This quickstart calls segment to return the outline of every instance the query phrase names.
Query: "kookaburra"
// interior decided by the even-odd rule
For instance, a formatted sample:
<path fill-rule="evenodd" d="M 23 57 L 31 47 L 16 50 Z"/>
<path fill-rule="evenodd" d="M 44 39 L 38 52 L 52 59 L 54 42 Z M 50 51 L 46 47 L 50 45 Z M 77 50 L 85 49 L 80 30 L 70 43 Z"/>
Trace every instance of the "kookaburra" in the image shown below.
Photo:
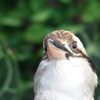
<path fill-rule="evenodd" d="M 42 60 L 39 65 L 34 78 L 34 91 L 35 95 L 34 100 L 94 100 L 94 92 L 95 88 L 97 85 L 97 79 L 96 70 L 91 61 L 88 57 L 86 52 L 81 42 L 78 37 L 75 36 L 72 32 L 63 30 L 59 30 L 52 32 L 45 37 L 43 42 L 44 52 L 44 56 Z"/>

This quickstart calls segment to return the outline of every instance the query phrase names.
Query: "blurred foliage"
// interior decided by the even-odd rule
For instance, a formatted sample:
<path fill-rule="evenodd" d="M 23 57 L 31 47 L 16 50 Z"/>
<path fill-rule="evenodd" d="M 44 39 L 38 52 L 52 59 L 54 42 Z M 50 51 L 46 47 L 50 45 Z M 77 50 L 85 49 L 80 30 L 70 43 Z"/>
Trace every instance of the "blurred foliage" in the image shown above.
<path fill-rule="evenodd" d="M 72 31 L 80 38 L 84 45 L 88 53 L 90 58 L 92 59 L 96 66 L 98 71 L 99 82 L 95 95 L 96 100 L 100 100 L 100 10 L 100 0 L 39 0 L 41 1 L 35 0 L 0 0 L 0 100 L 33 100 L 33 80 L 34 74 L 39 63 L 43 55 L 43 51 L 42 42 L 44 37 L 49 33 L 55 30 L 63 30 L 61 29 Z"/>

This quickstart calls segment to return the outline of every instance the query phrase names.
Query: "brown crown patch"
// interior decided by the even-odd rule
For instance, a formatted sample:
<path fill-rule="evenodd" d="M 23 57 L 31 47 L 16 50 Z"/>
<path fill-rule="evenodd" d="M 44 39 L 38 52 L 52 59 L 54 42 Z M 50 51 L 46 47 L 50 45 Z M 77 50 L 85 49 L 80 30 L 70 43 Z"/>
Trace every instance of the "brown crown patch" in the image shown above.
<path fill-rule="evenodd" d="M 44 46 L 47 47 L 47 40 L 50 39 L 59 40 L 57 41 L 61 40 L 66 41 L 68 43 L 70 43 L 74 41 L 73 36 L 72 34 L 74 34 L 68 31 L 62 30 L 57 30 L 55 31 L 54 31 L 48 34 L 44 39 Z"/>

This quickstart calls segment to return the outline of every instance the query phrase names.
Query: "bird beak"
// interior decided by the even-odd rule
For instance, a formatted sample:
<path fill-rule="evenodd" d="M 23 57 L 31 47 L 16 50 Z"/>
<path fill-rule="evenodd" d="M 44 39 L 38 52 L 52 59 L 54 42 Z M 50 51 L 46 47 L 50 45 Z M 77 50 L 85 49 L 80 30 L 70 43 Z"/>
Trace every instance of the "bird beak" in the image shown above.
<path fill-rule="evenodd" d="M 66 55 L 66 53 L 73 54 L 71 53 L 67 50 L 65 46 L 63 46 L 60 42 L 50 39 L 48 39 L 47 44 L 48 42 L 47 51 L 47 52 L 49 60 L 56 59 L 66 59 L 65 53 Z"/>

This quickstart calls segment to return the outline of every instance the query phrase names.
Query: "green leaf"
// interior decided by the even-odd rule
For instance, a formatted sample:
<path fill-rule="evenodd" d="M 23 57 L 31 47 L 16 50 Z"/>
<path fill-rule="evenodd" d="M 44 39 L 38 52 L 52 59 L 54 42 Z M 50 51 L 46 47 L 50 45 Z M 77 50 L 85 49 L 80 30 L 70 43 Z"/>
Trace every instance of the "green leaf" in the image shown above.
<path fill-rule="evenodd" d="M 19 53 L 15 53 L 16 56 L 19 61 L 24 61 L 31 57 L 31 54 L 27 54 Z"/>
<path fill-rule="evenodd" d="M 2 24 L 4 25 L 11 26 L 15 27 L 20 26 L 22 25 L 22 21 L 21 20 L 16 18 L 10 17 L 6 16 L 8 17 L 4 17 L 2 20 Z"/>
<path fill-rule="evenodd" d="M 34 22 L 45 22 L 46 21 L 51 17 L 52 13 L 53 10 L 49 8 L 41 10 L 38 12 L 36 12 L 33 16 L 32 14 L 31 20 Z"/>

